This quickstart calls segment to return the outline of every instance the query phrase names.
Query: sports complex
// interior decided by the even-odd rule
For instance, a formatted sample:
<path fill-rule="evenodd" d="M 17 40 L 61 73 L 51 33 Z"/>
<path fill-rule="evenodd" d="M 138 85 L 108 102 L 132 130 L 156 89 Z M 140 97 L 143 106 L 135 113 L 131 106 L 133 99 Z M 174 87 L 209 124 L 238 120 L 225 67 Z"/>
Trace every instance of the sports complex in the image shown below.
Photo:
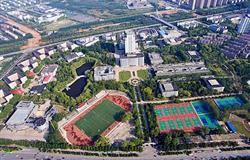
<path fill-rule="evenodd" d="M 168 104 L 158 105 L 154 107 L 154 109 L 156 116 L 157 122 L 159 126 L 161 132 L 165 132 L 166 133 L 177 130 L 183 130 L 187 132 L 192 132 L 198 130 L 204 126 L 205 127 L 210 128 L 214 128 L 218 127 L 218 123 L 216 119 L 214 117 L 207 103 L 203 101 L 195 101 L 193 102 L 176 103 Z"/>
<path fill-rule="evenodd" d="M 89 145 L 93 144 L 100 137 L 104 137 L 112 131 L 119 123 L 121 119 L 123 114 L 131 109 L 131 103 L 129 99 L 124 95 L 117 93 L 106 92 L 102 96 L 98 96 L 92 99 L 84 106 L 82 108 L 77 114 L 69 119 L 62 127 L 62 134 L 65 138 L 70 144 L 79 145 Z"/>

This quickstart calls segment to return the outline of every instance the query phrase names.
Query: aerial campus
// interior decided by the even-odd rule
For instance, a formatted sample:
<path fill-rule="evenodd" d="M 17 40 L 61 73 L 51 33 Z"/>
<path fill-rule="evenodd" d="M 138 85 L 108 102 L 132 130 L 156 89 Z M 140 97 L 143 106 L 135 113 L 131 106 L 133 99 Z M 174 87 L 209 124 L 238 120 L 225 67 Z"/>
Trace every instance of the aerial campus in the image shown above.
<path fill-rule="evenodd" d="M 135 159 L 142 160 L 161 159 L 250 159 L 250 0 L 82 0 L 0 0 L 0 159 Z"/>

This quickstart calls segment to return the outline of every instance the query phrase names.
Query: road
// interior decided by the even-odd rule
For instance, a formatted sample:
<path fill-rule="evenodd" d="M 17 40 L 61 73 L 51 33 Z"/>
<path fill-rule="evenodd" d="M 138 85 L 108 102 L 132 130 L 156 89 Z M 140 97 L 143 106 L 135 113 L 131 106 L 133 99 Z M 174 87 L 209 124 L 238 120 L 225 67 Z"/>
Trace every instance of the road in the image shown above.
<path fill-rule="evenodd" d="M 10 56 L 19 54 L 24 53 L 31 52 L 35 50 L 40 49 L 45 47 L 49 47 L 57 45 L 61 43 L 65 42 L 67 41 L 60 41 L 62 42 L 58 42 L 50 44 L 45 45 L 32 48 L 30 48 L 23 50 L 10 53 L 3 54 L 0 56 Z M 197 15 L 197 17 L 190 18 L 186 19 L 179 20 L 167 22 L 167 24 L 179 22 L 190 20 L 194 20 L 202 18 L 210 17 L 211 16 L 222 15 L 232 13 L 232 11 L 228 11 L 228 12 L 219 13 L 211 15 L 207 15 L 201 16 L 203 15 Z M 158 23 L 160 24 L 156 24 L 144 26 L 132 28 L 130 29 L 141 29 L 145 28 L 150 27 L 160 26 L 162 24 Z M 120 30 L 109 32 L 107 32 L 99 34 L 93 35 L 94 36 L 100 36 L 107 33 L 118 33 L 129 29 L 122 29 L 124 30 Z M 248 9 L 240 9 L 242 10 L 238 10 L 237 12 L 241 11 L 245 11 Z M 78 38 L 74 38 L 76 39 L 71 39 L 73 40 L 80 39 Z M 155 15 L 155 12 L 151 12 L 154 13 Z M 83 37 L 85 37 L 84 35 Z"/>
<path fill-rule="evenodd" d="M 67 42 L 65 41 L 60 41 L 62 42 L 58 42 L 41 46 L 36 47 L 14 52 L 4 54 L 0 55 L 4 57 L 8 56 L 11 56 L 21 54 L 28 54 L 36 50 L 46 47 L 52 47 L 64 42 Z M 179 20 L 168 22 L 164 21 L 161 19 L 153 16 L 153 17 L 158 19 L 160 22 L 168 25 L 173 26 L 172 23 L 180 22 L 190 20 L 194 20 L 211 16 L 218 15 L 222 15 L 232 13 L 232 11 L 228 11 L 230 12 L 226 12 L 210 15 L 204 15 L 206 16 L 197 15 L 197 17 L 185 19 Z M 160 24 L 156 24 L 144 26 L 132 28 L 130 29 L 141 29 L 151 27 L 159 26 L 162 24 L 158 23 Z M 124 30 L 119 30 L 110 32 L 100 33 L 102 34 L 92 35 L 95 36 L 102 36 L 103 34 L 110 33 L 117 33 L 122 32 L 128 29 L 122 29 Z M 1 79 L 11 71 L 17 63 L 14 63 L 11 68 L 6 71 L 8 72 L 6 72 L 0 76 L 0 80 Z M 243 10 L 239 10 L 238 12 L 248 10 L 246 9 L 241 9 Z M 71 39 L 73 40 L 80 39 L 78 38 L 74 38 L 76 39 Z M 151 12 L 154 13 L 156 12 Z M 15 61 L 18 62 L 20 61 Z M 85 37 L 84 35 L 83 37 Z"/>
<path fill-rule="evenodd" d="M 201 96 L 193 97 L 185 98 L 181 98 L 180 101 L 191 101 L 204 99 L 215 98 L 223 97 L 228 96 L 234 96 L 242 94 L 240 93 L 231 93 L 227 94 L 223 94 L 215 95 Z M 163 100 L 149 101 L 145 101 L 135 102 L 138 104 L 154 104 L 167 103 L 172 101 L 170 100 L 166 99 L 168 100 Z"/>
<path fill-rule="evenodd" d="M 3 160 L 14 160 L 22 159 L 26 160 L 41 159 L 62 160 L 62 159 L 73 160 L 125 160 L 150 160 L 154 159 L 161 160 L 182 160 L 203 159 L 209 159 L 214 158 L 216 159 L 233 157 L 240 156 L 250 156 L 249 150 L 221 152 L 210 150 L 198 153 L 194 153 L 194 155 L 190 156 L 182 154 L 177 155 L 173 155 L 159 156 L 153 154 L 145 156 L 146 157 L 94 157 L 78 155 L 60 154 L 39 152 L 38 150 L 32 149 L 26 149 L 21 151 L 10 153 L 6 153 L 0 152 L 0 159 Z"/>

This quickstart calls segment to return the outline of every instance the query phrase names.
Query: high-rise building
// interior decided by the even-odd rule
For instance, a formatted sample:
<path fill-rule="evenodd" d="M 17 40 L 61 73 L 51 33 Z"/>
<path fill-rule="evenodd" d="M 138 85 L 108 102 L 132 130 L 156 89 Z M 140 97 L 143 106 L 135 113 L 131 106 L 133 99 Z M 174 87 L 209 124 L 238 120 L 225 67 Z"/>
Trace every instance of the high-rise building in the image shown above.
<path fill-rule="evenodd" d="M 238 33 L 245 33 L 250 31 L 250 14 L 246 14 L 248 15 L 245 15 L 245 17 L 243 17 L 238 26 Z"/>
<path fill-rule="evenodd" d="M 128 31 L 126 32 L 125 45 L 125 54 L 132 54 L 136 52 L 137 51 L 136 48 L 136 42 L 135 35 L 133 31 Z"/>
<path fill-rule="evenodd" d="M 238 3 L 246 1 L 244 0 L 189 0 L 189 5 L 192 10 L 199 9 L 214 7 L 221 6 L 233 3 Z"/>

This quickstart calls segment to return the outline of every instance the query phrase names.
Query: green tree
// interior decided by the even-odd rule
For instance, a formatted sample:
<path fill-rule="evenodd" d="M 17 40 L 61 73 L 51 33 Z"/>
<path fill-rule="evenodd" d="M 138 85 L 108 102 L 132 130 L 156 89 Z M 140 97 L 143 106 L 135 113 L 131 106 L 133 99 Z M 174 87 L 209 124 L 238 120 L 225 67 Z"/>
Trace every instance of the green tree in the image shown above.
<path fill-rule="evenodd" d="M 128 112 L 124 114 L 122 118 L 122 121 L 125 122 L 130 121 L 131 120 L 133 116 L 131 112 Z"/>
<path fill-rule="evenodd" d="M 104 137 L 101 137 L 97 140 L 96 145 L 96 146 L 101 147 L 109 146 L 110 145 L 109 142 L 108 138 Z"/>
<path fill-rule="evenodd" d="M 152 89 L 150 87 L 146 87 L 145 89 L 144 87 L 144 93 L 149 96 L 152 95 Z"/>

